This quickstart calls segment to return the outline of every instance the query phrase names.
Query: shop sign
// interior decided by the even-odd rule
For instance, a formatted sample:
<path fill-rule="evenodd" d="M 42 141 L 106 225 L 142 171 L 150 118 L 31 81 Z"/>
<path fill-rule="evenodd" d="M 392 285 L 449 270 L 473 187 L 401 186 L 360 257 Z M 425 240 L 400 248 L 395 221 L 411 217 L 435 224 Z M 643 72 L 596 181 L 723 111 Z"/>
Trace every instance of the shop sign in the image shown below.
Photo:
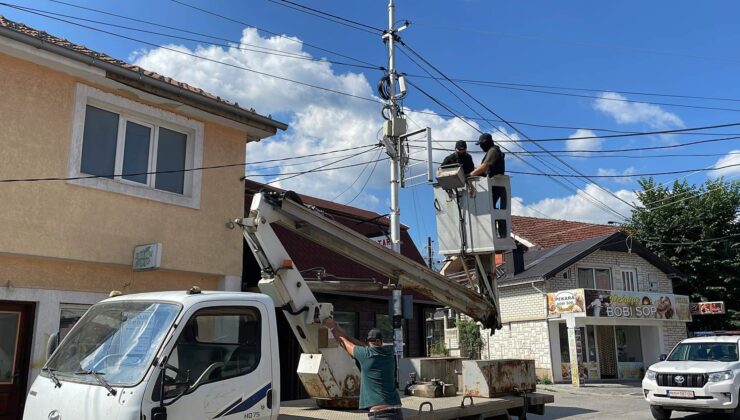
<path fill-rule="evenodd" d="M 380 236 L 369 238 L 372 241 L 374 241 L 385 248 L 392 249 L 392 242 L 389 236 L 388 236 L 382 235 L 384 236 Z"/>
<path fill-rule="evenodd" d="M 564 313 L 581 313 L 585 312 L 584 301 L 584 289 L 573 289 L 547 294 L 547 298 L 548 314 L 552 317 L 556 317 Z"/>
<path fill-rule="evenodd" d="M 586 315 L 592 317 L 640 319 L 653 319 L 687 321 L 691 321 L 688 296 L 641 292 L 631 292 L 611 290 L 598 290 L 584 289 L 584 295 L 586 306 Z"/>
<path fill-rule="evenodd" d="M 139 271 L 152 270 L 160 267 L 161 263 L 162 246 L 161 243 L 153 243 L 151 244 L 139 245 L 135 247 L 133 257 L 133 271 Z"/>
<path fill-rule="evenodd" d="M 715 302 L 696 302 L 690 304 L 690 311 L 692 315 L 709 315 L 726 314 L 725 306 L 723 301 L 717 301 Z"/>
<path fill-rule="evenodd" d="M 549 317 L 558 317 L 562 314 L 567 313 L 579 314 L 582 316 L 608 318 L 649 319 L 691 321 L 688 296 L 645 292 L 633 292 L 610 290 L 572 289 L 547 294 L 547 308 Z"/>

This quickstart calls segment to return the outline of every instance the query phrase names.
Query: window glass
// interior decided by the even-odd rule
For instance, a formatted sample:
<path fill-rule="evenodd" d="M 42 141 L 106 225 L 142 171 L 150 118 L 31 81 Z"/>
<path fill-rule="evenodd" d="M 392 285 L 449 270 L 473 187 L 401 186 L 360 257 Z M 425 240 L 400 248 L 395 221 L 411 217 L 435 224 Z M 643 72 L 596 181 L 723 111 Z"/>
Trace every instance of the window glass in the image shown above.
<path fill-rule="evenodd" d="M 588 325 L 586 329 L 588 345 L 587 360 L 589 362 L 597 362 L 597 356 L 595 336 L 595 329 L 593 325 Z"/>
<path fill-rule="evenodd" d="M 124 179 L 144 184 L 147 184 L 148 177 L 147 173 L 149 168 L 149 154 L 150 148 L 151 128 L 127 120 L 125 139 L 122 176 Z"/>
<path fill-rule="evenodd" d="M 184 189 L 184 172 L 186 156 L 187 138 L 185 134 L 177 132 L 164 128 L 160 128 L 157 150 L 156 178 L 155 185 L 156 189 L 182 194 Z M 179 171 L 168 173 L 158 173 L 164 171 Z"/>
<path fill-rule="evenodd" d="M 593 289 L 594 285 L 593 270 L 590 268 L 578 268 L 578 282 L 579 288 L 584 288 Z"/>
<path fill-rule="evenodd" d="M 738 347 L 736 343 L 680 343 L 670 355 L 667 360 L 672 361 L 714 361 L 729 362 L 738 361 Z"/>
<path fill-rule="evenodd" d="M 79 321 L 89 308 L 89 305 L 83 305 L 61 304 L 60 311 L 59 338 L 60 342 L 61 342 L 74 325 Z"/>
<path fill-rule="evenodd" d="M 85 118 L 83 140 L 83 146 L 81 162 L 81 172 L 92 175 L 97 175 L 111 178 L 114 173 L 116 154 L 116 149 L 119 118 L 118 114 L 87 105 Z"/>
<path fill-rule="evenodd" d="M 168 359 L 169 368 L 165 375 L 165 398 L 177 396 L 182 390 L 182 384 L 192 387 L 205 383 L 236 377 L 253 371 L 259 364 L 261 353 L 261 317 L 257 308 L 231 307 L 229 308 L 210 308 L 199 311 L 187 322 Z M 158 390 L 155 390 L 155 399 L 158 399 Z"/>
<path fill-rule="evenodd" d="M 358 321 L 359 321 L 357 312 L 347 312 L 335 311 L 333 315 L 335 322 L 351 336 L 355 338 L 359 338 L 358 333 Z"/>
<path fill-rule="evenodd" d="M 561 359 L 561 363 L 570 363 L 569 345 L 568 338 L 567 327 L 565 323 L 558 323 L 559 332 L 559 336 Z"/>
<path fill-rule="evenodd" d="M 0 334 L 0 384 L 5 383 L 12 383 L 13 379 L 15 364 L 15 353 L 17 345 L 17 340 L 19 329 L 19 313 L 15 312 L 0 312 L 0 330 L 3 334 Z"/>
<path fill-rule="evenodd" d="M 618 358 L 618 362 L 642 362 L 642 350 L 640 332 L 640 328 L 636 326 L 616 326 L 615 329 L 617 345 Z"/>
<path fill-rule="evenodd" d="M 611 282 L 611 277 L 609 269 L 595 269 L 595 285 L 596 289 L 603 290 L 608 290 L 612 289 Z"/>

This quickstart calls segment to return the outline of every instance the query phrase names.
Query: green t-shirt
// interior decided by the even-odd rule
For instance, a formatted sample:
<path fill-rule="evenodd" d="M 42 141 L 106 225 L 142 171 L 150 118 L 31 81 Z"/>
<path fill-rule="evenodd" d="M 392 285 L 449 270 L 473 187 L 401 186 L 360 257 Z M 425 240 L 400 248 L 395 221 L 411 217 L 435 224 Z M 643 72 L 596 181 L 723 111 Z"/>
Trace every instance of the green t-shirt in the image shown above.
<path fill-rule="evenodd" d="M 393 346 L 371 347 L 354 346 L 354 358 L 360 363 L 361 376 L 359 409 L 366 409 L 378 405 L 396 405 L 401 403 L 398 393 L 395 388 L 395 359 L 393 350 Z"/>

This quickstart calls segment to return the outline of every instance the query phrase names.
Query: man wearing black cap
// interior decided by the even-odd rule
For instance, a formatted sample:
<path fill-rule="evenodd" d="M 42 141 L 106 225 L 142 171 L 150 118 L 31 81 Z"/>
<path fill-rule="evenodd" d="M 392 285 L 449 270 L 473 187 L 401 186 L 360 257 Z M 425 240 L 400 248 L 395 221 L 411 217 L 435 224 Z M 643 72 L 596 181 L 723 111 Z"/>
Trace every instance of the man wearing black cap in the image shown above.
<path fill-rule="evenodd" d="M 494 144 L 492 136 L 488 133 L 481 134 L 477 143 L 485 153 L 485 155 L 480 165 L 471 172 L 469 176 L 480 176 L 485 175 L 492 177 L 505 174 L 505 156 L 498 146 Z M 500 187 L 493 187 L 491 192 L 494 208 L 506 209 L 506 192 L 504 188 Z"/>
<path fill-rule="evenodd" d="M 366 344 L 350 336 L 331 318 L 327 318 L 323 324 L 331 331 L 338 342 L 360 365 L 361 375 L 359 409 L 369 409 L 368 417 L 374 419 L 403 419 L 400 398 L 395 388 L 395 356 L 392 346 L 384 346 L 382 334 L 379 329 L 371 329 L 368 334 Z"/>
<path fill-rule="evenodd" d="M 442 166 L 453 164 L 459 164 L 463 169 L 465 175 L 469 175 L 475 168 L 471 155 L 467 153 L 467 144 L 464 140 L 460 140 L 456 142 L 455 148 L 455 152 L 447 156 L 443 161 Z"/>

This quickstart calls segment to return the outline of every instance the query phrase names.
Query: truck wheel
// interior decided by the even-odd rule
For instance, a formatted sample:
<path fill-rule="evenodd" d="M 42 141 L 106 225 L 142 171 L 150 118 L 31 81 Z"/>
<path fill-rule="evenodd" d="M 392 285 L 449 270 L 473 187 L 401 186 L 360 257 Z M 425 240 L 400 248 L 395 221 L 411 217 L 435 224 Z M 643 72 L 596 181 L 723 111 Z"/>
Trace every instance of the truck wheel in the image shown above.
<path fill-rule="evenodd" d="M 659 406 L 657 406 L 651 405 L 650 408 L 652 416 L 657 420 L 666 420 L 670 419 L 672 412 L 672 410 L 665 409 Z"/>

